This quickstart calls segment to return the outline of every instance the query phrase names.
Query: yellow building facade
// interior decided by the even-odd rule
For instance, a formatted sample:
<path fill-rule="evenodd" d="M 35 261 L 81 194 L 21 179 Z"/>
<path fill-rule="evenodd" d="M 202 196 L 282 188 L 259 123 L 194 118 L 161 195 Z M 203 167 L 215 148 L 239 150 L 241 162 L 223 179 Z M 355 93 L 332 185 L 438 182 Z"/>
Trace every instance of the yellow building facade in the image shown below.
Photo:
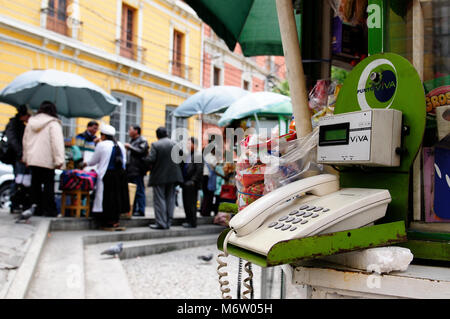
<path fill-rule="evenodd" d="M 77 74 L 96 84 L 123 102 L 111 115 L 98 121 L 109 123 L 117 128 L 120 140 L 126 141 L 128 126 L 136 123 L 142 127 L 142 134 L 151 142 L 156 139 L 155 131 L 158 126 L 166 126 L 170 130 L 183 125 L 193 132 L 193 120 L 176 120 L 170 113 L 188 97 L 200 89 L 202 74 L 202 22 L 186 4 L 177 0 L 102 0 L 98 1 L 80 0 L 0 0 L 0 88 L 4 87 L 18 75 L 32 69 L 54 69 Z M 63 119 L 65 137 L 69 138 L 85 130 L 89 118 Z M 9 118 L 15 114 L 15 107 L 0 103 L 0 127 L 4 128 Z"/>

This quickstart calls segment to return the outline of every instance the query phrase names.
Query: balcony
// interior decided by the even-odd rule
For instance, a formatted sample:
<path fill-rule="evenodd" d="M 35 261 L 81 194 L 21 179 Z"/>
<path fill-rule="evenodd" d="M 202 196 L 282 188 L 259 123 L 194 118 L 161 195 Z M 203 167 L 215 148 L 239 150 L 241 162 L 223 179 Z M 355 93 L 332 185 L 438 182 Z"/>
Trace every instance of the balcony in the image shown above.
<path fill-rule="evenodd" d="M 169 63 L 171 67 L 171 74 L 180 77 L 189 81 L 192 81 L 192 67 L 189 66 L 181 63 L 178 61 L 169 61 Z"/>
<path fill-rule="evenodd" d="M 57 10 L 53 8 L 48 7 L 40 9 L 41 15 L 45 15 L 46 19 L 46 27 L 47 29 L 58 33 L 67 36 L 74 38 L 78 40 L 81 40 L 83 22 L 76 19 L 71 16 L 68 16 L 65 11 Z"/>
<path fill-rule="evenodd" d="M 120 50 L 120 55 L 126 58 L 145 64 L 146 58 L 146 53 L 147 49 L 143 47 L 139 46 L 134 43 L 130 41 L 120 39 L 116 39 L 115 43 L 119 46 Z"/>

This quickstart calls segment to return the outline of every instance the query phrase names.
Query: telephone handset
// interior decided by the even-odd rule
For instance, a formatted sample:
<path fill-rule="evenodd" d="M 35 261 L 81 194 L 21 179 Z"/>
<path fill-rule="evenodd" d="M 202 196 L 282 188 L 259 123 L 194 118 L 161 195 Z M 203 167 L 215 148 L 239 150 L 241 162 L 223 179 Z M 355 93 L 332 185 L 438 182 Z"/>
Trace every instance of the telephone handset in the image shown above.
<path fill-rule="evenodd" d="M 230 220 L 229 226 L 235 232 L 237 236 L 244 236 L 256 230 L 273 211 L 282 204 L 298 199 L 305 193 L 309 193 L 318 196 L 322 196 L 339 190 L 339 182 L 337 176 L 330 174 L 322 174 L 300 180 L 281 187 L 269 193 L 258 200 L 252 203 L 241 211 Z"/>
<path fill-rule="evenodd" d="M 269 193 L 246 207 L 230 220 L 229 225 L 231 229 L 226 236 L 223 243 L 223 253 L 218 255 L 217 261 L 219 265 L 218 269 L 220 288 L 224 299 L 230 299 L 228 281 L 224 280 L 227 274 L 220 269 L 228 265 L 219 258 L 228 256 L 227 247 L 228 243 L 241 248 L 266 256 L 274 245 L 283 241 L 299 238 L 363 227 L 384 216 L 391 197 L 388 190 L 356 188 L 346 188 L 339 190 L 339 182 L 337 176 L 330 174 L 321 174 L 300 180 L 281 187 Z M 252 292 L 250 288 L 243 293 L 243 298 L 247 299 L 246 294 Z M 252 273 L 248 271 L 250 278 Z"/>
<path fill-rule="evenodd" d="M 339 184 L 336 176 L 329 174 L 323 174 L 303 179 L 279 188 L 259 199 L 241 211 L 229 221 L 231 230 L 224 242 L 224 251 L 228 243 L 266 256 L 274 244 L 287 240 L 363 227 L 384 216 L 391 198 L 388 190 L 357 188 L 346 188 L 339 190 Z"/>

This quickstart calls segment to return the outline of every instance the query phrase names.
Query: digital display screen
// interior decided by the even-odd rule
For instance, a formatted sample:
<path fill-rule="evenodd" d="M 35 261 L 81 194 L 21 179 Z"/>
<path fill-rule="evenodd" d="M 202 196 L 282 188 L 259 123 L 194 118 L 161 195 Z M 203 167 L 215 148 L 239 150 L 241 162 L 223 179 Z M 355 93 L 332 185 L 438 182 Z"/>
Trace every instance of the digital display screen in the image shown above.
<path fill-rule="evenodd" d="M 324 134 L 324 141 L 328 141 L 345 140 L 347 139 L 348 130 L 346 129 L 334 129 L 332 130 L 326 130 Z"/>
<path fill-rule="evenodd" d="M 350 122 L 345 122 L 341 123 L 326 125 L 321 125 L 319 129 L 319 146 L 345 145 L 349 145 L 349 140 Z"/>

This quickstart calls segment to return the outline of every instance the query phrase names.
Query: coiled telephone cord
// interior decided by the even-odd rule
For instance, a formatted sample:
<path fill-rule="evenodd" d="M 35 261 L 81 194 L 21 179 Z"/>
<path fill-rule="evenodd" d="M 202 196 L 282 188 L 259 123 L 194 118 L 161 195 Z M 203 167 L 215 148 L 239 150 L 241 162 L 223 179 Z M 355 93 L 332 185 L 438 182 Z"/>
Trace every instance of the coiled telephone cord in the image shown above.
<path fill-rule="evenodd" d="M 221 268 L 227 267 L 227 263 L 221 260 L 220 258 L 223 257 L 225 258 L 228 257 L 228 253 L 220 253 L 216 259 L 219 265 L 217 268 L 217 272 L 219 276 L 219 278 L 220 290 L 222 295 L 222 299 L 232 299 L 232 296 L 227 293 L 231 292 L 229 286 L 228 288 L 229 282 L 228 280 L 224 280 L 222 279 L 228 276 L 228 272 L 220 271 Z"/>
<path fill-rule="evenodd" d="M 221 260 L 220 257 L 227 258 L 228 256 L 227 245 L 230 235 L 231 237 L 232 231 L 229 231 L 224 240 L 223 247 L 223 253 L 219 254 L 216 260 L 218 264 L 217 271 L 219 278 L 220 290 L 222 295 L 222 299 L 232 299 L 232 296 L 228 294 L 230 292 L 230 288 L 228 286 L 230 281 L 222 279 L 228 276 L 228 272 L 221 271 L 222 268 L 227 267 L 227 263 L 226 262 Z"/>
<path fill-rule="evenodd" d="M 246 296 L 249 294 L 250 294 L 250 298 L 253 299 L 253 283 L 252 278 L 253 280 L 253 274 L 251 264 L 252 263 L 248 262 L 244 264 L 244 269 L 247 273 L 248 275 L 249 276 L 244 279 L 243 284 L 244 287 L 248 289 L 244 291 L 242 295 L 243 299 L 250 299 Z"/>
<path fill-rule="evenodd" d="M 238 270 L 237 293 L 237 299 L 241 299 L 241 286 L 242 268 L 242 260 L 243 259 L 239 258 Z"/>
<path fill-rule="evenodd" d="M 216 259 L 217 263 L 218 263 L 217 272 L 219 276 L 219 280 L 220 288 L 222 296 L 222 299 L 232 299 L 232 295 L 229 295 L 230 289 L 228 286 L 230 281 L 223 279 L 228 276 L 228 272 L 221 271 L 222 268 L 227 267 L 227 263 L 219 258 L 223 257 L 227 259 L 228 255 L 227 246 L 228 240 L 232 233 L 230 230 L 224 240 L 223 247 L 223 253 L 220 253 Z M 253 280 L 253 275 L 250 262 L 248 262 L 244 265 L 244 269 L 247 273 L 248 277 L 244 279 L 244 287 L 248 289 L 243 292 L 243 299 L 248 299 L 246 295 L 250 293 L 253 300 L 253 285 L 252 278 Z"/>

